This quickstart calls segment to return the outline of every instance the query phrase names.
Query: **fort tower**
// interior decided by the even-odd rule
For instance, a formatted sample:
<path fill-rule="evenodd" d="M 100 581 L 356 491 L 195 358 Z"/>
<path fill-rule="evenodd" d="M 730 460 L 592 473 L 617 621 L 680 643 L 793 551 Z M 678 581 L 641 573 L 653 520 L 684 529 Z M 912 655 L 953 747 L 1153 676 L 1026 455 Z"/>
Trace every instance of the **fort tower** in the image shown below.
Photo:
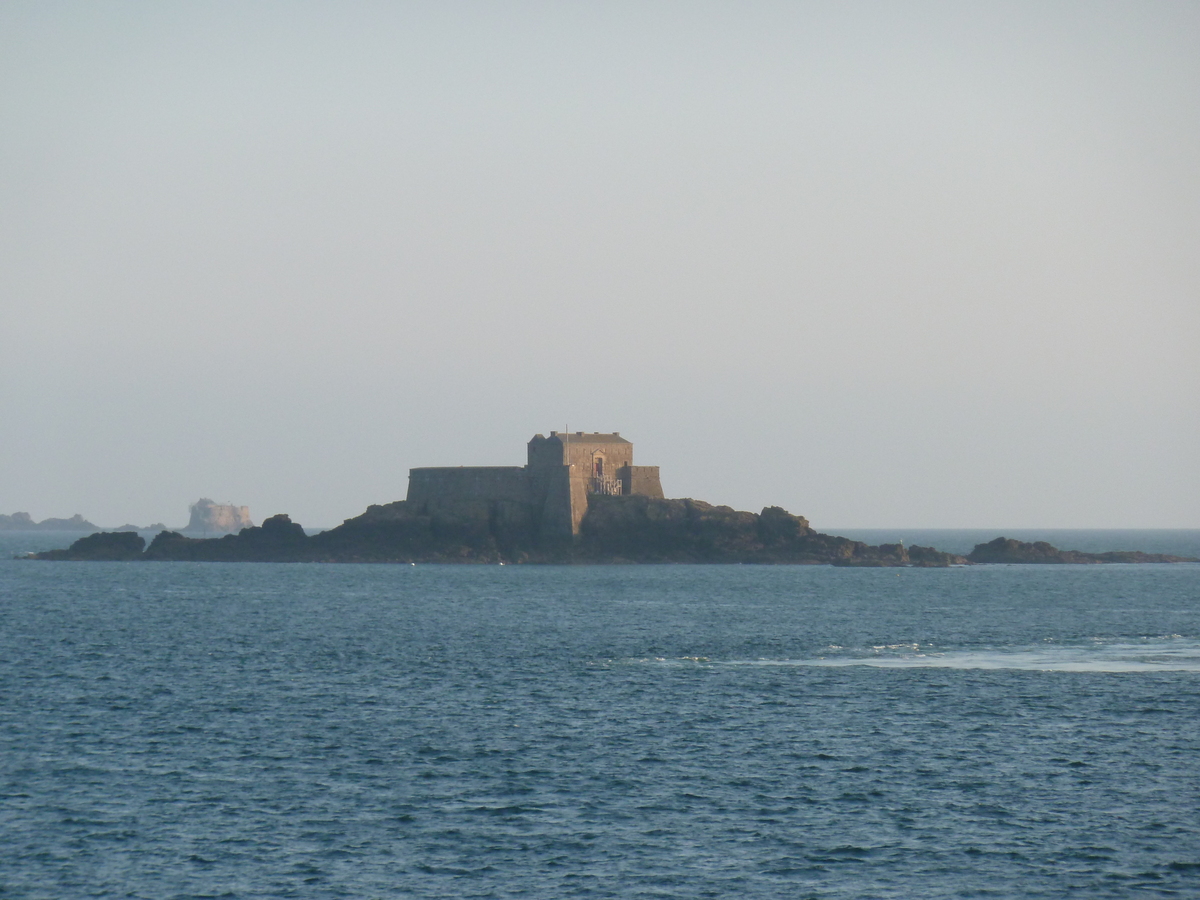
<path fill-rule="evenodd" d="M 547 539 L 568 539 L 577 535 L 591 494 L 663 496 L 658 467 L 633 465 L 633 444 L 618 433 L 551 432 L 549 438 L 537 433 L 527 444 L 527 464 L 522 467 L 432 467 L 410 469 L 407 501 L 434 518 L 475 519 L 485 516 L 488 522 L 502 521 L 528 528 Z"/>

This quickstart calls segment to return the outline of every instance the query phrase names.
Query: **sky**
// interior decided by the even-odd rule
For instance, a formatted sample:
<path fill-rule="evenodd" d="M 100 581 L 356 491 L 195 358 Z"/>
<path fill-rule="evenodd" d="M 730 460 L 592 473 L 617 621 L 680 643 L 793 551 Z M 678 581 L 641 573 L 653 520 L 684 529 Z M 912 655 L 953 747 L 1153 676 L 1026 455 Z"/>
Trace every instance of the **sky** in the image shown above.
<path fill-rule="evenodd" d="M 7 2 L 0 6 L 0 513 L 86 517 L 100 525 L 182 523 L 198 497 L 250 506 L 255 521 L 283 511 L 307 526 L 329 526 L 405 494 L 410 466 L 523 464 L 529 437 L 552 430 L 619 431 L 634 442 L 636 463 L 660 466 L 665 493 L 753 510 L 779 504 L 819 527 L 1200 528 L 1200 3 L 1194 2 L 482 2 Z"/>

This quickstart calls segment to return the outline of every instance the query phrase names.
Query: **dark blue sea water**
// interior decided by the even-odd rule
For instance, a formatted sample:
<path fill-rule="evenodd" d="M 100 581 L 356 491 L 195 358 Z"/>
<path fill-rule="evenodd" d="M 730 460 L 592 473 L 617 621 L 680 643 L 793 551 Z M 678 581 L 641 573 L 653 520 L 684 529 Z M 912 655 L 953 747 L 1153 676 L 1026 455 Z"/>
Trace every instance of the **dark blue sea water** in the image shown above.
<path fill-rule="evenodd" d="M 1019 898 L 1200 897 L 1200 566 L 975 567 L 944 570 L 807 567 L 453 567 L 0 562 L 0 898 L 481 897 Z"/>

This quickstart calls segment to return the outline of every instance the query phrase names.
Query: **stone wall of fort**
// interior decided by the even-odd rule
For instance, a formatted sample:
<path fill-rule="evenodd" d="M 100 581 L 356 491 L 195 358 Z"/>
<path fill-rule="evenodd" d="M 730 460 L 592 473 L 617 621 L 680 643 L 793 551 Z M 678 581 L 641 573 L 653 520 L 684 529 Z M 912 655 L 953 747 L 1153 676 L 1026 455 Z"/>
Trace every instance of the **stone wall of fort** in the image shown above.
<path fill-rule="evenodd" d="M 629 465 L 621 473 L 621 477 L 625 494 L 637 495 L 660 499 L 664 498 L 658 466 L 635 466 Z"/>
<path fill-rule="evenodd" d="M 537 532 L 540 526 L 539 509 L 535 502 L 527 469 L 523 467 L 430 467 L 411 469 L 407 499 L 420 513 L 430 516 L 435 529 L 448 528 L 486 530 L 499 527 L 511 531 Z"/>
<path fill-rule="evenodd" d="M 524 467 L 427 467 L 410 469 L 407 500 L 420 513 L 448 524 L 454 522 L 490 526 L 503 522 L 509 527 L 524 527 L 546 539 L 568 539 L 578 534 L 592 492 L 642 495 L 663 498 L 658 467 L 632 465 L 633 444 L 616 433 L 586 433 L 562 434 L 552 431 L 549 438 L 537 434 L 528 444 L 528 465 Z"/>
<path fill-rule="evenodd" d="M 573 465 L 583 475 L 590 477 L 597 472 L 597 461 L 601 461 L 599 469 L 604 477 L 615 478 L 618 469 L 632 464 L 633 444 L 617 434 L 576 432 L 572 433 L 551 432 L 550 438 L 537 435 L 528 443 L 528 463 L 531 468 L 550 466 Z"/>
<path fill-rule="evenodd" d="M 420 506 L 491 500 L 524 503 L 533 502 L 526 467 L 431 467 L 410 469 L 407 500 Z"/>

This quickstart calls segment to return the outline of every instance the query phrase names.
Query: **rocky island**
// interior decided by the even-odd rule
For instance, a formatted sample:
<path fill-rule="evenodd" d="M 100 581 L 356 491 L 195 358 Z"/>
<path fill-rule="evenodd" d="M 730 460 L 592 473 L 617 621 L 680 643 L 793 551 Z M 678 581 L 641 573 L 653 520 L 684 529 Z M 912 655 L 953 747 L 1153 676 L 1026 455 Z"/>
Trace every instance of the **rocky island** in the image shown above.
<path fill-rule="evenodd" d="M 1194 558 L 1159 554 L 1150 554 L 1139 551 L 1111 551 L 1100 553 L 1090 553 L 1073 550 L 1061 550 L 1044 541 L 1029 543 L 1003 537 L 999 537 L 990 542 L 978 544 L 967 557 L 968 562 L 976 564 L 1094 564 L 1175 563 L 1200 561 Z"/>
<path fill-rule="evenodd" d="M 189 523 L 178 531 L 189 535 L 218 536 L 235 533 L 254 524 L 250 517 L 248 507 L 229 504 L 218 504 L 206 497 L 189 506 Z M 162 522 L 144 526 L 129 523 L 113 528 L 103 529 L 77 513 L 70 518 L 49 518 L 36 523 L 28 512 L 17 512 L 11 515 L 0 515 L 0 531 L 43 532 L 49 531 L 132 532 L 159 532 L 169 530 Z"/>
<path fill-rule="evenodd" d="M 36 523 L 28 512 L 17 512 L 11 515 L 0 515 L 0 531 L 40 532 L 69 531 L 96 531 L 101 528 L 80 515 L 76 514 L 70 518 L 48 518 Z M 132 531 L 152 531 L 163 530 L 167 527 L 160 522 L 145 527 L 132 524 L 126 524 L 110 530 L 115 532 Z"/>
<path fill-rule="evenodd" d="M 779 563 L 854 566 L 946 566 L 966 563 L 965 558 L 928 548 L 888 544 L 877 546 L 816 532 L 805 519 L 773 506 L 756 514 L 688 499 L 606 496 L 592 499 L 577 539 L 553 539 L 485 517 L 433 517 L 405 500 L 374 507 L 336 528 L 310 536 L 286 515 L 271 516 L 259 526 L 219 538 L 200 539 L 164 530 L 146 547 L 142 537 L 128 533 L 98 533 L 79 540 L 68 549 L 43 552 L 34 558 L 58 560 L 111 560 L 428 563 Z"/>
<path fill-rule="evenodd" d="M 991 562 L 1178 562 L 1189 560 L 1134 553 L 1086 554 L 998 539 L 964 557 L 927 547 L 886 544 L 876 546 L 815 531 L 806 519 L 773 505 L 756 514 L 691 499 L 666 499 L 657 467 L 633 465 L 633 445 L 617 433 L 552 433 L 529 440 L 525 467 L 451 467 L 411 469 L 407 499 L 373 507 L 335 528 L 310 536 L 287 515 L 276 515 L 253 527 L 246 507 L 219 507 L 206 499 L 193 506 L 193 525 L 238 531 L 221 537 L 200 537 L 162 530 L 147 547 L 138 534 L 107 532 L 90 535 L 67 548 L 33 555 L 35 559 L 82 560 L 441 563 L 724 563 L 833 565 L 848 567 L 942 567 Z"/>
<path fill-rule="evenodd" d="M 479 563 L 619 564 L 624 563 L 720 563 L 830 565 L 844 567 L 941 567 L 986 564 L 1097 564 L 1198 562 L 1192 558 L 1123 550 L 1096 554 L 1055 548 L 1044 542 L 1029 544 L 1002 537 L 979 545 L 965 557 L 927 547 L 884 544 L 876 546 L 814 531 L 805 518 L 771 506 L 756 514 L 694 500 L 612 496 L 592 499 L 577 540 L 545 542 L 538 534 L 500 526 L 486 518 L 449 520 L 428 515 L 404 501 L 374 506 L 336 528 L 310 536 L 286 514 L 271 516 L 260 525 L 218 538 L 196 538 L 169 531 L 160 532 L 147 547 L 144 539 L 133 532 L 102 532 L 82 538 L 67 549 L 46 551 L 30 558 L 48 560 L 115 560 L 233 562 Z"/>

